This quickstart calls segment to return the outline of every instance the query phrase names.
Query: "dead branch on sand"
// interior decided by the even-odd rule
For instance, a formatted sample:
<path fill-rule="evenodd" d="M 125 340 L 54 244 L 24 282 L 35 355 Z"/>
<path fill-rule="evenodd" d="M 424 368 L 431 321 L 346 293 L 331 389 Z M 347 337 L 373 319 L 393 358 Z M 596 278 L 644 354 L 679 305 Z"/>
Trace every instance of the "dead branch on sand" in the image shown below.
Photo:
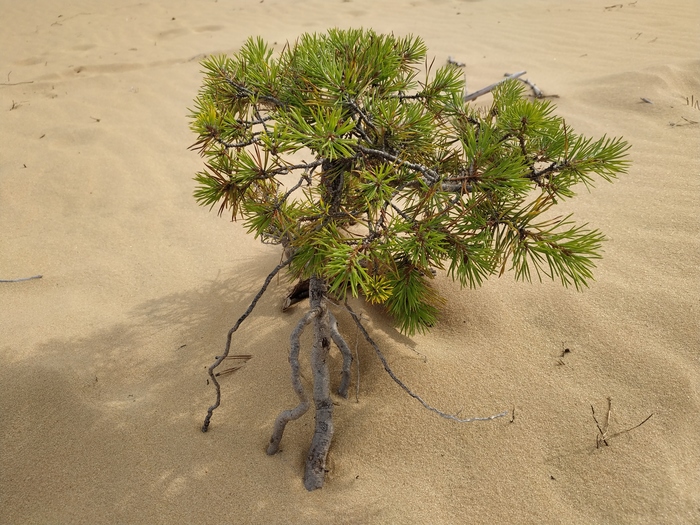
<path fill-rule="evenodd" d="M 44 276 L 41 275 L 37 275 L 29 277 L 14 279 L 0 279 L 0 282 L 12 283 L 17 282 L 30 281 L 28 280 L 40 279 Z"/>

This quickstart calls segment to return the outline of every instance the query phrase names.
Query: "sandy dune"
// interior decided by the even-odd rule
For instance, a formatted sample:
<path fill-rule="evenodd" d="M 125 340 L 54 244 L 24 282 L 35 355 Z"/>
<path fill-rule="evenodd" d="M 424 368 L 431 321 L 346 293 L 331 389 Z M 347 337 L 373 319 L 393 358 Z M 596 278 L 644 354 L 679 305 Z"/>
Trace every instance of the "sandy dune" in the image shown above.
<path fill-rule="evenodd" d="M 42 279 L 0 284 L 0 523 L 266 523 L 429 523 L 700 524 L 700 154 L 700 108 L 685 101 L 700 99 L 700 8 L 695 0 L 577 1 L 224 0 L 153 2 L 65 0 L 0 1 L 0 280 L 42 275 Z M 421 34 L 439 64 L 450 55 L 464 63 L 468 89 L 475 90 L 519 69 L 556 100 L 560 113 L 580 134 L 624 136 L 632 145 L 632 171 L 613 185 L 602 184 L 567 207 L 579 219 L 603 230 L 609 238 L 593 284 L 585 294 L 563 289 L 556 283 L 517 284 L 508 275 L 474 291 L 459 290 L 442 276 L 436 284 L 449 300 L 443 319 L 430 335 L 406 339 L 394 331 L 387 316 L 358 302 L 396 372 L 432 404 L 466 415 L 486 415 L 515 408 L 515 417 L 461 426 L 435 417 L 407 396 L 385 374 L 371 349 L 360 341 L 360 399 L 338 400 L 329 474 L 325 489 L 307 494 L 300 480 L 313 421 L 310 415 L 288 428 L 280 455 L 269 457 L 263 452 L 276 414 L 296 401 L 288 379 L 287 337 L 302 309 L 279 315 L 287 282 L 276 283 L 238 334 L 236 351 L 254 355 L 241 370 L 222 379 L 223 401 L 206 435 L 198 430 L 214 394 L 204 370 L 223 346 L 225 335 L 279 259 L 279 251 L 247 237 L 240 226 L 195 205 L 192 178 L 202 161 L 186 148 L 194 141 L 186 115 L 200 83 L 199 61 L 204 55 L 234 52 L 249 35 L 260 35 L 279 46 L 303 33 L 334 26 Z M 652 419 L 597 449 L 591 404 L 602 419 L 612 398 L 611 434 Z M 341 315 L 348 339 L 355 343 L 355 331 Z"/>

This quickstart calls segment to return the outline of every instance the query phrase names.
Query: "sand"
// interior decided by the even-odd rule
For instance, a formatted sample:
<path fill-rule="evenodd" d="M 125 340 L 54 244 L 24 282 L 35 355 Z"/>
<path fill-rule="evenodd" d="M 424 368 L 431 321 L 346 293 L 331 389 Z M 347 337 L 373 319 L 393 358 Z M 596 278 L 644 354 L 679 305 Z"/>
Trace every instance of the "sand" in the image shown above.
<path fill-rule="evenodd" d="M 0 13 L 0 280 L 42 275 L 41 279 L 0 285 L 0 524 L 232 523 L 429 523 L 700 524 L 700 224 L 700 109 L 685 102 L 700 99 L 700 9 L 694 0 L 624 2 L 527 0 L 517 1 L 227 0 L 153 2 L 64 0 L 1 1 Z M 223 402 L 205 435 L 199 429 L 214 392 L 204 370 L 222 350 L 226 335 L 281 254 L 247 236 L 241 226 L 197 206 L 191 195 L 201 160 L 187 149 L 194 139 L 186 119 L 201 79 L 199 62 L 204 55 L 235 52 L 249 35 L 260 35 L 279 47 L 306 31 L 321 31 L 336 26 L 421 34 L 439 64 L 450 55 L 464 63 L 468 89 L 475 90 L 519 69 L 555 100 L 561 114 L 580 134 L 623 136 L 632 144 L 630 172 L 613 185 L 602 183 L 565 206 L 580 220 L 603 230 L 609 238 L 590 289 L 581 294 L 552 282 L 523 284 L 506 275 L 475 290 L 460 290 L 441 275 L 436 284 L 449 301 L 440 322 L 429 335 L 404 338 L 382 312 L 357 302 L 396 373 L 430 403 L 463 416 L 516 411 L 494 422 L 460 425 L 435 417 L 392 383 L 367 344 L 359 343 L 360 376 L 359 399 L 336 399 L 336 431 L 325 488 L 308 494 L 300 481 L 313 422 L 311 414 L 289 427 L 277 457 L 263 453 L 276 414 L 294 404 L 287 361 L 287 337 L 303 309 L 279 314 L 287 282 L 275 282 L 235 339 L 235 352 L 254 355 L 240 370 L 222 378 Z M 603 423 L 611 397 L 610 435 L 644 423 L 597 448 L 591 404 Z M 341 316 L 348 340 L 355 345 L 356 330 Z"/>

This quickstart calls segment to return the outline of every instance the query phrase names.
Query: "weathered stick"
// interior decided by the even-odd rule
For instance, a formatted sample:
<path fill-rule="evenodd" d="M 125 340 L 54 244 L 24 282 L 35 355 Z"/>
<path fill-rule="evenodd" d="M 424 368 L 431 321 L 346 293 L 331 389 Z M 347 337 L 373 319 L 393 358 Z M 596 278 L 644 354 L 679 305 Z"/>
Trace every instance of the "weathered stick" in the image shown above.
<path fill-rule="evenodd" d="M 307 412 L 309 407 L 309 401 L 301 382 L 300 373 L 299 355 L 300 349 L 300 337 L 305 327 L 316 317 L 322 312 L 317 308 L 309 311 L 299 322 L 293 331 L 290 338 L 290 349 L 289 360 L 291 368 L 292 384 L 300 402 L 295 408 L 283 411 L 277 418 L 274 424 L 273 432 L 267 450 L 267 455 L 272 455 L 278 452 L 283 433 L 288 422 L 299 418 Z"/>
<path fill-rule="evenodd" d="M 559 95 L 554 94 L 546 95 L 542 92 L 538 86 L 528 79 L 519 78 L 519 80 L 530 87 L 533 93 L 533 96 L 538 99 L 549 98 L 559 98 Z M 508 76 L 508 74 L 505 75 Z M 647 99 L 642 99 L 645 100 Z"/>
<path fill-rule="evenodd" d="M 9 283 L 18 282 L 28 281 L 30 280 L 39 279 L 43 277 L 42 275 L 36 275 L 34 276 L 29 277 L 14 279 L 0 279 L 0 282 L 5 282 Z"/>
<path fill-rule="evenodd" d="M 497 82 L 479 90 L 472 93 L 464 96 L 464 101 L 471 101 L 475 99 L 488 93 L 504 82 L 510 79 L 514 79 L 526 74 L 526 71 L 523 71 L 510 75 L 505 78 Z"/>
<path fill-rule="evenodd" d="M 248 308 L 232 328 L 228 332 L 226 345 L 224 353 L 216 358 L 216 361 L 208 368 L 208 373 L 215 386 L 216 392 L 216 400 L 214 404 L 209 407 L 202 428 L 202 432 L 207 432 L 210 422 L 214 410 L 220 406 L 221 395 L 220 390 L 220 385 L 215 376 L 214 371 L 227 357 L 229 354 L 233 334 L 243 322 L 253 311 L 257 303 L 264 293 L 272 280 L 277 273 L 291 262 L 290 258 L 277 265 L 267 277 L 263 285 L 254 298 Z"/>
<path fill-rule="evenodd" d="M 529 86 L 532 90 L 535 97 L 539 99 L 544 97 L 544 95 L 540 89 L 532 82 L 528 79 L 524 79 L 520 78 L 519 80 Z"/>

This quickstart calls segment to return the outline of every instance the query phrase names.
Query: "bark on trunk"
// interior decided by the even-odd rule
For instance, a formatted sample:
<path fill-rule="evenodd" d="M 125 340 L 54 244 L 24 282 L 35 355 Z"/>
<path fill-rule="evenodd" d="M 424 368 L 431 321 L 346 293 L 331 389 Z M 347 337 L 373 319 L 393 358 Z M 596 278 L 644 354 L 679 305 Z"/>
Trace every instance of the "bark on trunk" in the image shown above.
<path fill-rule="evenodd" d="M 330 394 L 330 381 L 328 365 L 327 361 L 331 344 L 330 316 L 324 301 L 325 283 L 314 275 L 310 282 L 310 305 L 312 309 L 319 308 L 321 313 L 314 319 L 314 338 L 311 357 L 311 363 L 313 374 L 313 398 L 315 410 L 315 429 L 310 449 L 306 461 L 304 484 L 307 490 L 311 491 L 323 487 L 326 470 L 326 459 L 330 447 L 334 429 L 332 418 L 333 404 Z"/>

